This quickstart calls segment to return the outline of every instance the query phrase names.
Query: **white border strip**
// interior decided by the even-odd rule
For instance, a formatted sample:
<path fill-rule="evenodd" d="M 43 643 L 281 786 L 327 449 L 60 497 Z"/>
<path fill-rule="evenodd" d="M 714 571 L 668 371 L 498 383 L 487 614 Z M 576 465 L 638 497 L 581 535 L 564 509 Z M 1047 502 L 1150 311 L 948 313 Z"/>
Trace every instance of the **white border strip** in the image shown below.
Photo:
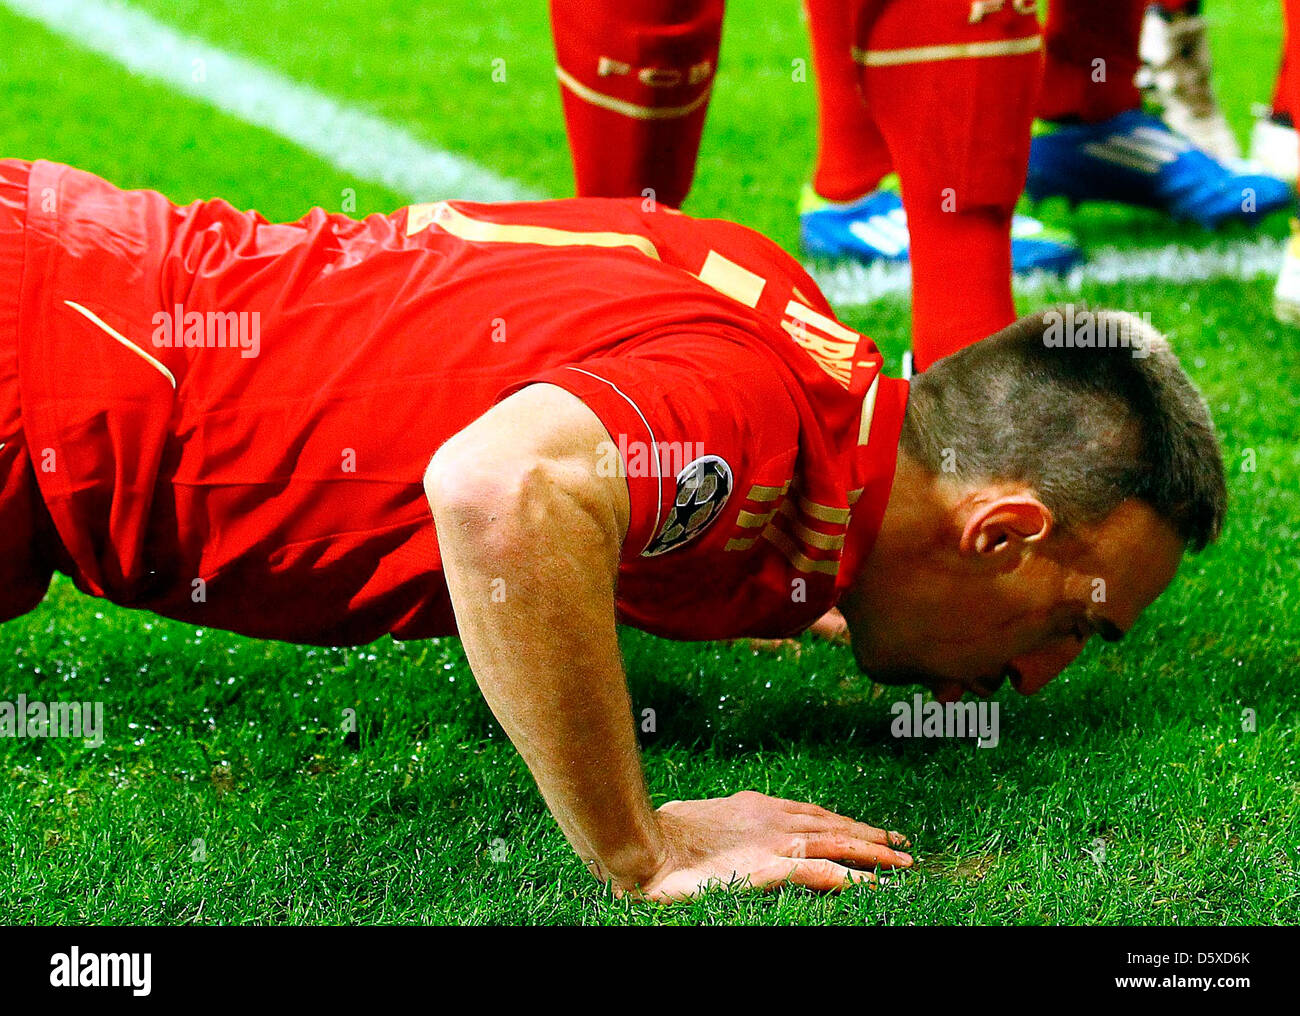
<path fill-rule="evenodd" d="M 1086 264 L 1063 277 L 1043 272 L 1014 277 L 1014 289 L 1022 295 L 1080 291 L 1084 285 L 1155 282 L 1185 284 L 1222 279 L 1247 281 L 1276 276 L 1283 259 L 1286 241 L 1262 236 L 1229 244 L 1218 242 L 1204 249 L 1172 244 L 1157 248 L 1119 250 L 1112 248 L 1091 252 Z M 836 309 L 862 306 L 886 298 L 907 298 L 911 286 L 910 267 L 905 264 L 882 262 L 868 265 L 846 262 L 828 267 L 804 264 L 831 304 Z"/>

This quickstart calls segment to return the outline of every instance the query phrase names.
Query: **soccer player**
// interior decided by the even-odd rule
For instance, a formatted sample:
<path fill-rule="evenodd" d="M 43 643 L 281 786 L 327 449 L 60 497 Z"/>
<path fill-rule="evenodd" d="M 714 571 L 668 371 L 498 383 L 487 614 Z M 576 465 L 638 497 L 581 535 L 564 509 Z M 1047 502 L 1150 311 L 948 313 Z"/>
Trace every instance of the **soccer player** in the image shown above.
<path fill-rule="evenodd" d="M 1211 64 L 1201 0 L 1160 0 L 1148 7 L 1142 31 L 1141 46 L 1144 74 L 1169 126 L 1226 165 L 1240 158 L 1240 148 L 1216 100 L 1210 81 Z M 1252 130 L 1249 160 L 1270 175 L 1294 185 L 1300 172 L 1296 126 L 1296 86 L 1293 77 L 1294 58 L 1288 54 L 1289 44 L 1284 40 L 1282 56 L 1271 102 L 1261 108 Z M 1292 20 L 1287 0 L 1283 0 L 1284 25 Z"/>
<path fill-rule="evenodd" d="M 891 9 L 897 16 L 875 25 L 885 6 L 852 0 L 805 0 L 816 72 L 818 132 L 816 168 L 800 202 L 801 239 L 807 253 L 865 261 L 908 261 L 913 231 L 923 247 L 934 244 L 941 253 L 956 241 L 945 266 L 990 260 L 986 250 L 1001 251 L 1009 227 L 1011 264 L 1014 272 L 1047 271 L 1063 274 L 1083 260 L 1074 238 L 1029 217 L 1010 213 L 1023 185 L 1029 131 L 1041 67 L 1041 42 L 1032 4 L 965 3 L 925 6 L 927 25 L 907 3 Z M 970 171 L 967 164 L 980 166 L 990 182 L 1000 228 L 989 239 L 973 244 L 968 230 L 951 223 L 956 201 L 942 201 L 945 188 L 955 195 L 960 173 Z M 919 171 L 940 178 L 941 187 L 930 186 L 927 199 L 912 202 L 918 220 L 910 230 L 892 152 L 919 148 L 927 142 L 951 149 L 912 166 L 910 177 Z M 977 31 L 1003 7 L 999 21 L 1013 32 L 999 39 Z M 1012 319 L 1008 278 L 1003 300 L 996 329 Z M 922 270 L 937 259 L 922 255 Z M 930 211 L 931 206 L 948 213 L 947 219 Z"/>
<path fill-rule="evenodd" d="M 1074 204 L 1095 201 L 1116 202 L 1157 209 L 1171 217 L 1214 228 L 1231 221 L 1251 222 L 1289 205 L 1292 199 L 1290 186 L 1276 177 L 1221 161 L 1169 127 L 1164 120 L 1144 111 L 1136 80 L 1145 0 L 1053 0 L 1048 6 L 1045 71 L 1025 190 L 1031 198 L 1064 197 Z"/>
<path fill-rule="evenodd" d="M 1112 201 L 1153 208 L 1211 229 L 1231 220 L 1250 222 L 1288 205 L 1291 188 L 1271 175 L 1229 166 L 1142 110 L 1136 77 L 1145 0 L 1052 0 L 1046 27 L 1046 68 L 1036 0 L 807 0 L 817 73 L 819 125 L 817 170 L 799 205 L 804 248 L 815 255 L 911 261 L 913 278 L 913 357 L 918 369 L 1014 320 L 1010 268 L 1066 271 L 1082 256 L 1071 236 L 1013 211 L 1022 187 L 1034 199 L 1062 196 L 1071 202 Z M 678 208 L 689 191 L 718 59 L 724 0 L 628 0 L 623 3 L 551 0 L 552 22 L 561 92 L 579 196 L 645 196 Z M 1209 63 L 1172 58 L 1184 85 Z M 1180 25 L 1194 25 L 1191 0 L 1168 0 Z M 1027 145 L 1037 96 L 1038 117 L 1032 148 Z"/>
<path fill-rule="evenodd" d="M 816 171 L 800 202 L 801 240 L 808 254 L 911 262 L 913 355 L 917 370 L 1013 322 L 1012 270 L 1068 272 L 1082 257 L 1071 237 L 1014 212 L 1025 180 L 1030 131 L 1041 72 L 1042 37 L 1034 3 L 1020 0 L 806 0 L 818 93 L 818 142 Z"/>
<path fill-rule="evenodd" d="M 1291 110 L 1300 109 L 1300 77 L 1295 72 L 1295 68 L 1300 67 L 1300 0 L 1284 0 L 1284 49 L 1275 105 Z M 1291 237 L 1286 247 L 1282 267 L 1274 288 L 1274 314 L 1281 322 L 1300 326 L 1300 225 L 1293 218 Z M 1300 162 L 1295 131 L 1291 130 L 1292 155 Z"/>
<path fill-rule="evenodd" d="M 820 122 L 818 171 L 800 206 L 804 247 L 814 254 L 911 260 L 913 274 L 913 347 L 918 369 L 1010 323 L 1015 317 L 1010 278 L 1013 210 L 1023 185 L 1041 58 L 1041 32 L 1033 0 L 813 0 L 808 4 L 818 79 Z M 630 0 L 618 3 L 551 0 L 557 67 L 579 196 L 646 196 L 678 208 L 688 192 L 717 64 L 723 12 L 723 0 Z M 1015 246 L 1022 268 L 1065 268 L 1079 259 L 1071 243 L 1029 224 Z M 878 185 L 892 171 L 898 172 L 902 195 Z"/>
<path fill-rule="evenodd" d="M 673 899 L 720 880 L 832 889 L 911 862 L 903 838 L 808 804 L 750 794 L 652 807 L 642 775 L 616 634 L 619 622 L 678 639 L 793 635 L 839 603 L 860 665 L 879 681 L 926 683 L 942 701 L 993 693 L 1004 680 L 1033 695 L 1069 664 L 1092 635 L 1118 640 L 1173 578 L 1185 548 L 1199 549 L 1218 535 L 1226 502 L 1222 461 L 1206 408 L 1155 329 L 1127 315 L 1069 310 L 1032 316 L 938 364 L 912 384 L 884 377 L 875 345 L 837 321 L 810 278 L 779 248 L 745 228 L 618 200 L 419 205 L 359 221 L 318 210 L 281 225 L 215 200 L 177 207 L 155 192 L 127 192 L 69 166 L 8 160 L 0 174 L 0 621 L 33 608 L 57 569 L 85 592 L 172 618 L 264 638 L 331 644 L 460 635 L 477 682 L 577 853 L 619 892 Z"/>
<path fill-rule="evenodd" d="M 1268 173 L 1294 184 L 1300 176 L 1300 142 L 1296 127 L 1300 106 L 1300 90 L 1296 81 L 1296 66 L 1297 54 L 1293 53 L 1292 29 L 1295 19 L 1290 0 L 1284 0 L 1283 7 L 1284 37 L 1281 58 L 1272 101 L 1261 109 L 1252 130 L 1250 152 L 1250 160 L 1261 165 Z"/>

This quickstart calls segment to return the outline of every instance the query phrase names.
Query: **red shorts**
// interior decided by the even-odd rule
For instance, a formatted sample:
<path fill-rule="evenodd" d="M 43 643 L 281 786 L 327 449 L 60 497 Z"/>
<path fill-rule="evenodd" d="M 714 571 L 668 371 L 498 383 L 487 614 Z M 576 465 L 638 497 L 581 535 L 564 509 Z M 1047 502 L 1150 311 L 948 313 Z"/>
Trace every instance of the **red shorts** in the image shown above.
<path fill-rule="evenodd" d="M 19 377 L 19 317 L 20 297 L 24 280 L 25 254 L 24 234 L 28 191 L 29 164 L 15 160 L 0 160 L 0 623 L 32 609 L 44 597 L 55 563 L 64 558 L 38 492 L 23 424 Z"/>
<path fill-rule="evenodd" d="M 54 561 L 84 592 L 197 624 L 292 641 L 359 643 L 409 628 L 423 635 L 454 631 L 449 599 L 428 574 L 437 567 L 436 542 L 420 478 L 436 444 L 415 400 L 399 401 L 411 356 L 394 354 L 391 368 L 376 369 L 345 325 L 359 319 L 358 308 L 310 295 L 295 303 L 296 287 L 336 278 L 338 237 L 349 230 L 395 231 L 387 220 L 337 225 L 319 211 L 284 227 L 215 199 L 179 207 L 157 192 L 124 190 L 71 166 L 4 162 L 7 206 L 4 236 L 7 378 L 21 391 L 22 423 L 40 495 L 61 545 Z M 203 320 L 197 347 L 181 340 L 191 316 Z M 257 349 L 226 341 L 226 315 L 240 338 L 259 342 Z M 356 298 L 375 300 L 378 287 L 356 285 Z"/>

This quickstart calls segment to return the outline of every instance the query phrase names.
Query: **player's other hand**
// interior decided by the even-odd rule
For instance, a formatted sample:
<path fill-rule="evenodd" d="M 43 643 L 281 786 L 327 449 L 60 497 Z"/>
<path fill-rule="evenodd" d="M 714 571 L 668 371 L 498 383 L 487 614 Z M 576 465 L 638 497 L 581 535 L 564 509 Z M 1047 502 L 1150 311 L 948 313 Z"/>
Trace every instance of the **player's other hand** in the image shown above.
<path fill-rule="evenodd" d="M 812 624 L 807 630 L 817 638 L 839 645 L 851 645 L 851 640 L 847 622 L 842 613 L 836 608 L 831 608 L 828 612 Z M 752 638 L 737 640 L 746 643 L 756 652 L 778 653 L 790 649 L 798 657 L 802 646 L 798 639 L 788 638 L 773 639 Z"/>
<path fill-rule="evenodd" d="M 848 819 L 815 805 L 780 799 L 747 790 L 725 798 L 668 802 L 655 812 L 668 849 L 667 860 L 652 878 L 638 887 L 615 885 L 616 895 L 637 895 L 660 901 L 688 898 L 710 887 L 743 882 L 754 888 L 773 888 L 787 883 L 821 891 L 837 891 L 850 882 L 876 882 L 875 868 L 910 867 L 912 856 L 893 848 L 911 845 L 903 836 Z"/>
<path fill-rule="evenodd" d="M 832 608 L 807 629 L 814 635 L 833 644 L 850 645 L 851 639 L 847 621 L 838 608 Z"/>

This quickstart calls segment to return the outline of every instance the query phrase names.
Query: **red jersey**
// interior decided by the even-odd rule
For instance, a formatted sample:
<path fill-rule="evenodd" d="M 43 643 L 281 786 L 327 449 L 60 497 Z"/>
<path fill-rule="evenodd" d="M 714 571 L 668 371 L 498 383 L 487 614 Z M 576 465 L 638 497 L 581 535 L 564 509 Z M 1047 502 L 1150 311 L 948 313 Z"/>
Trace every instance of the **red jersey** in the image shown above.
<path fill-rule="evenodd" d="M 21 403 L 6 425 L 22 456 L 6 499 L 38 514 L 20 545 L 44 548 L 0 618 L 28 609 L 54 567 L 67 572 L 83 591 L 186 621 L 267 638 L 326 644 L 453 634 L 455 623 L 421 478 L 436 448 L 502 398 L 534 382 L 558 385 L 585 401 L 610 433 L 597 467 L 626 475 L 632 508 L 616 598 L 621 621 L 658 634 L 685 639 L 795 634 L 830 608 L 869 550 L 891 487 L 907 386 L 880 375 L 881 357 L 872 342 L 838 323 L 808 275 L 778 247 L 748 229 L 623 200 L 587 199 L 494 205 L 442 202 L 356 220 L 316 209 L 294 224 L 276 224 L 217 200 L 176 207 L 154 192 L 124 192 L 89 174 L 51 163 L 0 163 L 0 187 L 26 186 L 25 223 L 0 227 L 0 293 L 17 292 L 12 312 Z M 0 397 L 13 340 L 0 332 Z M 532 534 L 543 553 L 549 533 Z"/>

